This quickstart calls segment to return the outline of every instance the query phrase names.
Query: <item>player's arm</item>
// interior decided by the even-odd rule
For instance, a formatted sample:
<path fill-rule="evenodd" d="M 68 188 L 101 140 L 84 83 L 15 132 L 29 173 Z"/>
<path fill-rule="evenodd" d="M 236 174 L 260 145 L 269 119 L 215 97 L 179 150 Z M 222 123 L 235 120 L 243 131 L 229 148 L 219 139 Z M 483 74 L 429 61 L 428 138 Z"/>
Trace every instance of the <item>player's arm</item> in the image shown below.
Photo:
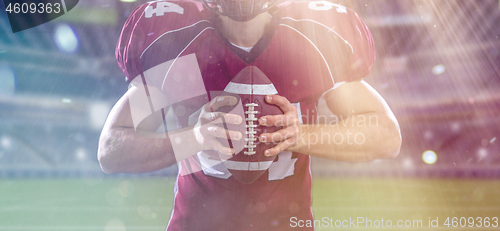
<path fill-rule="evenodd" d="M 158 113 L 149 117 L 147 123 L 143 123 L 141 127 L 135 130 L 132 119 L 129 99 L 136 94 L 137 88 L 133 87 L 128 90 L 118 101 L 111 110 L 104 125 L 99 141 L 98 154 L 98 159 L 102 169 L 105 173 L 109 174 L 121 172 L 131 172 L 135 173 L 152 171 L 168 167 L 176 162 L 174 155 L 169 155 L 173 150 L 167 135 L 154 132 L 159 125 Z"/>
<path fill-rule="evenodd" d="M 209 111 L 228 105 L 234 105 L 235 101 L 234 97 L 218 97 L 204 105 L 196 125 L 165 133 L 156 132 L 157 128 L 163 124 L 163 117 L 161 111 L 153 114 L 143 121 L 134 129 L 129 99 L 136 96 L 138 89 L 132 86 L 119 100 L 112 109 L 107 118 L 100 137 L 98 151 L 98 159 L 103 171 L 109 174 L 123 172 L 130 172 L 134 173 L 154 171 L 167 167 L 192 155 L 202 150 L 214 149 L 226 154 L 230 154 L 235 151 L 227 148 L 217 141 L 216 137 L 227 138 L 227 134 L 236 139 L 241 138 L 241 133 L 233 131 L 228 131 L 217 125 L 222 115 L 228 121 L 236 124 L 241 123 L 241 116 Z"/>
<path fill-rule="evenodd" d="M 363 81 L 346 82 L 339 87 L 326 93 L 324 97 L 328 106 L 332 113 L 338 116 L 338 121 L 325 124 L 316 124 L 298 125 L 298 119 L 292 115 L 296 113 L 286 98 L 274 95 L 269 103 L 277 104 L 286 114 L 282 116 L 266 116 L 266 125 L 284 123 L 285 128 L 273 134 L 263 134 L 268 142 L 280 142 L 277 146 L 269 150 L 272 156 L 282 151 L 287 150 L 324 158 L 333 159 L 341 161 L 354 162 L 368 161 L 383 158 L 393 158 L 398 155 L 401 144 L 401 137 L 398 122 L 385 101 L 373 88 Z M 259 122 L 263 123 L 263 117 Z"/>

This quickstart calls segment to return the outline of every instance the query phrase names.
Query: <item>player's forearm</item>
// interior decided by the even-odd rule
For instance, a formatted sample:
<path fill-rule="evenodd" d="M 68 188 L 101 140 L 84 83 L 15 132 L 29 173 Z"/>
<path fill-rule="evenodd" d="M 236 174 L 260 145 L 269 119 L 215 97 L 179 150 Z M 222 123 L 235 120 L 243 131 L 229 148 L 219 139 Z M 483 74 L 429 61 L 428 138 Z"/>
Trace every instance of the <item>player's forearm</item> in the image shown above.
<path fill-rule="evenodd" d="M 110 174 L 124 172 L 138 173 L 158 170 L 169 166 L 183 159 L 189 157 L 186 153 L 191 155 L 196 153 L 203 148 L 192 138 L 187 136 L 192 136 L 192 128 L 188 128 L 177 131 L 170 134 L 164 133 L 158 133 L 147 131 L 140 131 L 136 132 L 133 128 L 120 127 L 116 127 L 103 132 L 100 138 L 98 152 L 98 157 L 102 170 L 106 173 Z M 174 149 L 170 140 L 179 140 L 179 138 L 186 142 L 177 145 L 176 150 L 184 150 L 183 152 L 174 153 Z"/>
<path fill-rule="evenodd" d="M 122 172 L 131 172 L 135 173 L 152 171 L 167 167 L 175 163 L 174 157 L 172 159 L 170 143 L 167 137 L 149 137 L 138 135 L 133 128 L 119 127 L 115 127 L 102 132 L 99 143 L 98 153 L 98 157 L 102 170 L 106 173 L 110 174 Z"/>
<path fill-rule="evenodd" d="M 298 142 L 295 146 L 288 148 L 288 150 L 319 157 L 349 162 L 355 162 L 370 161 L 375 159 L 388 158 L 393 158 L 398 155 L 401 144 L 401 138 L 398 124 L 396 120 L 384 114 L 364 114 L 351 116 L 343 120 L 329 124 L 301 125 Z"/>

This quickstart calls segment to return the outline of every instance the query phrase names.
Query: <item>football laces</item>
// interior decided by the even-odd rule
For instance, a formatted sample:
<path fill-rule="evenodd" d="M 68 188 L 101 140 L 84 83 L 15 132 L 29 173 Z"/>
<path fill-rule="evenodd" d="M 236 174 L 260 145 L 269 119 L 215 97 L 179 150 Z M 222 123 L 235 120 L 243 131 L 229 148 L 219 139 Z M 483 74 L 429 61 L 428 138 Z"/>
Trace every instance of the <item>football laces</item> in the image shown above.
<path fill-rule="evenodd" d="M 243 147 L 247 150 L 243 152 L 246 155 L 252 155 L 256 154 L 255 148 L 257 147 L 256 143 L 257 139 L 257 137 L 255 136 L 257 132 L 255 128 L 259 125 L 254 123 L 259 119 L 254 116 L 259 112 L 255 110 L 255 107 L 259 106 L 258 104 L 254 103 L 248 103 L 244 105 L 248 108 L 245 112 L 247 114 L 246 123 L 245 128 L 246 126 L 246 139 L 245 137 L 246 145 Z"/>

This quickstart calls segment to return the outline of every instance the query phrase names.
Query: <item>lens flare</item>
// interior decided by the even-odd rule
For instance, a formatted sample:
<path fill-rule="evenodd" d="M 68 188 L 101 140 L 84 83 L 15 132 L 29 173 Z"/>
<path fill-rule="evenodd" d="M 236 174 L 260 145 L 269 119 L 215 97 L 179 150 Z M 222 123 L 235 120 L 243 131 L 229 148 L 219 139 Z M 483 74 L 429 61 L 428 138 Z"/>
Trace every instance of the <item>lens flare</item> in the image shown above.
<path fill-rule="evenodd" d="M 432 71 L 434 75 L 439 75 L 445 72 L 446 71 L 446 67 L 444 65 L 440 64 L 441 65 L 437 65 L 432 68 Z"/>
<path fill-rule="evenodd" d="M 427 164 L 432 164 L 436 163 L 437 159 L 437 155 L 434 151 L 430 150 L 427 150 L 423 152 L 422 157 L 423 161 Z"/>

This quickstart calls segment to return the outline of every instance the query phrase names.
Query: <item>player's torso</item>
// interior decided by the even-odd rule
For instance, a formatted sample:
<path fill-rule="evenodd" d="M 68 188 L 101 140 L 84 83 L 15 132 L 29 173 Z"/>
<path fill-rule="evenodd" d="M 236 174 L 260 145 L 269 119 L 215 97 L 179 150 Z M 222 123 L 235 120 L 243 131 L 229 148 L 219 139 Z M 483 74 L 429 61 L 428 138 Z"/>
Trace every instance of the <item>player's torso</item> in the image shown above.
<path fill-rule="evenodd" d="M 171 23 L 171 17 L 165 17 L 166 13 L 162 15 L 152 14 L 151 18 L 154 22 L 149 29 L 140 60 L 145 70 L 166 62 L 174 60 L 172 65 L 165 67 L 161 88 L 170 98 L 180 97 L 194 85 L 203 85 L 209 95 L 214 91 L 223 91 L 232 78 L 245 67 L 251 65 L 260 69 L 273 83 L 279 94 L 287 98 L 290 102 L 300 104 L 303 119 L 305 123 L 310 122 L 316 113 L 315 105 L 320 95 L 334 85 L 335 65 L 344 61 L 328 63 L 325 58 L 328 54 L 320 52 L 322 44 L 327 44 L 331 47 L 337 44 L 328 41 L 339 39 L 322 26 L 311 22 L 302 21 L 297 17 L 293 17 L 295 7 L 287 6 L 282 6 L 284 15 L 276 22 L 276 29 L 261 41 L 248 53 L 232 46 L 217 32 L 217 26 L 209 11 L 203 8 L 202 3 L 196 2 L 181 1 L 168 3 L 178 5 L 169 7 L 178 10 L 167 14 L 175 14 L 189 20 L 178 21 L 182 24 L 174 29 L 161 27 L 166 23 Z M 186 69 L 192 69 L 198 66 L 202 79 L 190 80 L 189 75 L 185 75 Z M 344 50 L 345 46 L 339 46 L 337 50 Z M 202 100 L 197 107 L 207 102 Z"/>

